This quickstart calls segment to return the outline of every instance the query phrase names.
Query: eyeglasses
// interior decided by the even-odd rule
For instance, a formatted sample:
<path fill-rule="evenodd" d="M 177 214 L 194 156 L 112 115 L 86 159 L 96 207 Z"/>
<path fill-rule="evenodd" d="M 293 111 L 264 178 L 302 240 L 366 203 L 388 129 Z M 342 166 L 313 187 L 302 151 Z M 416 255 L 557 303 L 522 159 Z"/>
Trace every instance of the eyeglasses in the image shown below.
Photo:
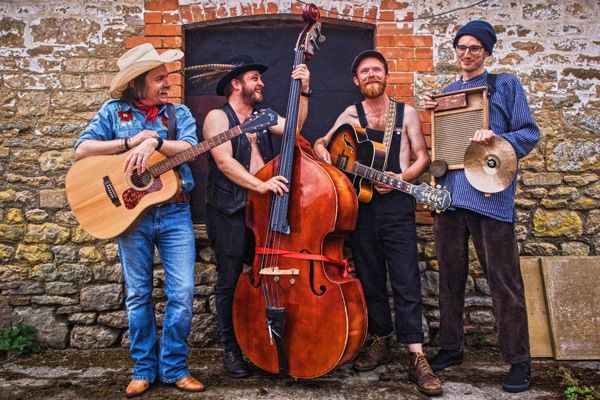
<path fill-rule="evenodd" d="M 457 54 L 461 55 L 465 54 L 468 49 L 470 53 L 472 55 L 478 55 L 482 52 L 483 48 L 482 46 L 476 46 L 478 45 L 470 46 L 458 45 L 457 47 L 456 45 L 456 50 Z"/>

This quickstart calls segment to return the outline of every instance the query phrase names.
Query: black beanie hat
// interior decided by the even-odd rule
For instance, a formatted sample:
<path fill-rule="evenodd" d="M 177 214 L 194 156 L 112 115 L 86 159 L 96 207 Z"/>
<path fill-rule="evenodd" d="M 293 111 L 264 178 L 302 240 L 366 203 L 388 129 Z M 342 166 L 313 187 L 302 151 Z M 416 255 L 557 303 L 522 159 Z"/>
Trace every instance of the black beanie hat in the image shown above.
<path fill-rule="evenodd" d="M 484 49 L 491 55 L 493 50 L 494 45 L 497 41 L 495 30 L 492 25 L 485 21 L 481 20 L 475 20 L 469 22 L 458 30 L 453 42 L 453 46 L 455 49 L 461 36 L 469 35 L 473 36 L 481 42 Z"/>

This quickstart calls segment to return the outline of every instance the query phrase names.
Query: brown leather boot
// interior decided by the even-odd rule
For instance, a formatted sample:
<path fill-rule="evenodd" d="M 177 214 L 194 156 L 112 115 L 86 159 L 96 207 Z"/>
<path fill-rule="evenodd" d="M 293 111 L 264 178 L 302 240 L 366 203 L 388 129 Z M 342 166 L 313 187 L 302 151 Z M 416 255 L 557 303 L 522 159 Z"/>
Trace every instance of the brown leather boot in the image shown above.
<path fill-rule="evenodd" d="M 420 392 L 429 396 L 441 395 L 443 390 L 442 389 L 441 381 L 439 379 L 433 372 L 423 353 L 410 352 L 409 379 L 411 382 L 416 383 Z"/>
<path fill-rule="evenodd" d="M 125 390 L 125 394 L 127 398 L 130 398 L 138 396 L 146 392 L 150 387 L 150 382 L 145 380 L 137 380 L 133 379 L 135 380 L 131 380 Z"/>
<path fill-rule="evenodd" d="M 362 353 L 356 360 L 353 365 L 353 369 L 357 371 L 369 371 L 375 369 L 376 367 L 390 362 L 392 358 L 390 347 L 391 338 L 389 335 L 383 337 L 375 336 L 367 351 Z"/>
<path fill-rule="evenodd" d="M 202 383 L 190 375 L 181 379 L 176 382 L 175 385 L 178 389 L 188 392 L 199 392 L 204 391 L 205 387 Z"/>

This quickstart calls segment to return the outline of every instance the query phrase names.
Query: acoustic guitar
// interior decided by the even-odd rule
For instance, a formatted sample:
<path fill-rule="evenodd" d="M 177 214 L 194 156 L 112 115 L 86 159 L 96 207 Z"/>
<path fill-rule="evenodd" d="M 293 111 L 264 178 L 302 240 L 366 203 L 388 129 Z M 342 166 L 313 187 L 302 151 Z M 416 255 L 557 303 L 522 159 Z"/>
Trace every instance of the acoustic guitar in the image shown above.
<path fill-rule="evenodd" d="M 372 182 L 388 185 L 395 189 L 411 195 L 420 203 L 424 204 L 440 212 L 446 210 L 451 204 L 451 195 L 449 191 L 443 189 L 435 188 L 423 183 L 418 186 L 394 177 L 382 172 L 385 156 L 385 150 L 383 144 L 367 139 L 363 129 L 349 124 L 342 124 L 334 133 L 328 147 L 332 162 L 335 166 L 347 174 L 355 187 L 359 201 L 367 203 L 371 200 L 373 193 Z"/>
<path fill-rule="evenodd" d="M 167 157 L 158 151 L 153 153 L 149 159 L 147 169 L 140 175 L 134 170 L 130 175 L 122 170 L 126 158 L 131 151 L 116 155 L 104 155 L 87 157 L 74 163 L 67 173 L 65 185 L 68 202 L 76 219 L 85 231 L 99 239 L 107 239 L 121 235 L 137 221 L 148 208 L 168 201 L 180 191 L 180 181 L 174 168 L 243 133 L 256 132 L 277 124 L 278 115 L 272 109 L 264 109 L 254 114 L 243 123 L 171 157 Z"/>

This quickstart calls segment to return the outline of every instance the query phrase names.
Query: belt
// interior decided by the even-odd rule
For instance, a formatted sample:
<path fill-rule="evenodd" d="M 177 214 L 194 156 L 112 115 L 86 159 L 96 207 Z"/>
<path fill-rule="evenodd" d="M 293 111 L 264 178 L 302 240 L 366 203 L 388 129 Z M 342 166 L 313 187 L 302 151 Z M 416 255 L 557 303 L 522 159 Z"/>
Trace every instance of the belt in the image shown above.
<path fill-rule="evenodd" d="M 167 200 L 167 204 L 174 203 L 185 203 L 189 201 L 190 199 L 190 194 L 186 192 L 187 193 L 180 193 L 175 196 L 168 201 Z"/>

